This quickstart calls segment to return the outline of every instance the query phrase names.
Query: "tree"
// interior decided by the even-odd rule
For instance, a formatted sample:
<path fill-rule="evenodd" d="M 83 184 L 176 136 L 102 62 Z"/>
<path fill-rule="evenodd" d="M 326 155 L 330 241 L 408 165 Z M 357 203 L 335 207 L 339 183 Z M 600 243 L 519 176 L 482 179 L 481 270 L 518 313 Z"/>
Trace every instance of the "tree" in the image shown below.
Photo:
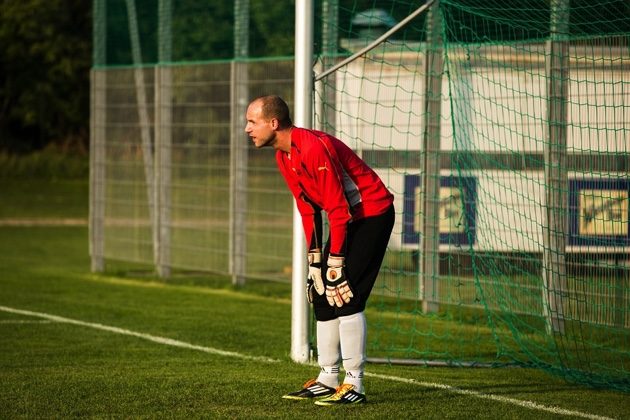
<path fill-rule="evenodd" d="M 25 152 L 41 148 L 51 142 L 63 145 L 73 144 L 83 146 L 87 145 L 89 113 L 89 73 L 91 54 L 91 2 L 83 0 L 5 0 L 0 2 L 0 149 L 15 152 Z"/>

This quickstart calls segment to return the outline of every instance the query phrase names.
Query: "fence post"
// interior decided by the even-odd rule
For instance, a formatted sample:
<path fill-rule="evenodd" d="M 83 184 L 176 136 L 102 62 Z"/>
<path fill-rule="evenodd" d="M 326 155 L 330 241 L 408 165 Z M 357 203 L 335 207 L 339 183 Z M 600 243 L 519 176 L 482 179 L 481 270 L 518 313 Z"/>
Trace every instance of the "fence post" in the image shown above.
<path fill-rule="evenodd" d="M 427 46 L 425 64 L 425 103 L 423 144 L 421 166 L 421 206 L 420 255 L 419 274 L 421 285 L 421 295 L 423 312 L 436 312 L 439 308 L 438 298 L 439 294 L 438 282 L 439 272 L 439 221 L 440 167 L 440 130 L 441 118 L 443 62 L 442 37 L 442 23 L 438 0 L 431 7 L 428 16 Z"/>
<path fill-rule="evenodd" d="M 231 62 L 230 103 L 231 124 L 230 153 L 230 201 L 229 270 L 234 285 L 244 285 L 246 280 L 247 246 L 247 204 L 248 143 L 245 139 L 244 130 L 244 117 L 248 103 L 249 90 L 248 63 L 244 59 L 248 57 L 249 42 L 249 0 L 236 0 L 234 7 L 235 20 L 234 35 L 234 43 L 235 59 Z"/>
<path fill-rule="evenodd" d="M 105 207 L 105 165 L 106 151 L 105 147 L 106 129 L 106 98 L 107 74 L 105 70 L 97 67 L 106 65 L 106 0 L 94 0 L 93 9 L 95 15 L 93 33 L 93 68 L 91 72 L 90 146 L 90 191 L 89 222 L 89 240 L 91 263 L 91 271 L 101 273 L 104 269 L 104 229 Z"/>
<path fill-rule="evenodd" d="M 168 277 L 171 273 L 171 204 L 172 136 L 172 70 L 168 65 L 172 58 L 172 0 L 159 0 L 158 13 L 159 18 L 158 43 L 158 64 L 155 69 L 155 179 L 155 189 L 157 223 L 155 227 L 157 234 L 156 266 L 159 277 Z"/>
<path fill-rule="evenodd" d="M 91 73 L 91 90 L 92 94 L 91 105 L 90 157 L 90 199 L 89 228 L 91 267 L 92 272 L 104 272 L 104 230 L 105 208 L 105 166 L 106 150 L 105 146 L 106 116 L 106 70 L 93 69 Z"/>
<path fill-rule="evenodd" d="M 548 140 L 544 145 L 545 207 L 545 223 L 543 227 L 543 310 L 549 333 L 564 333 L 564 310 L 562 304 L 567 291 L 566 264 L 565 258 L 567 227 L 567 195 L 568 181 L 566 151 L 567 129 L 568 63 L 568 43 L 565 38 L 568 36 L 569 4 L 568 0 L 551 0 L 550 38 L 547 42 L 548 57 L 546 70 L 548 83 L 547 111 L 548 121 Z"/>
<path fill-rule="evenodd" d="M 147 194 L 147 206 L 149 213 L 149 218 L 152 231 L 153 253 L 153 262 L 157 265 L 158 259 L 159 229 L 158 230 L 159 215 L 155 192 L 154 154 L 152 148 L 151 128 L 146 91 L 146 86 L 142 64 L 142 56 L 135 0 L 126 0 L 129 32 L 132 56 L 137 109 L 141 140 L 144 169 Z"/>

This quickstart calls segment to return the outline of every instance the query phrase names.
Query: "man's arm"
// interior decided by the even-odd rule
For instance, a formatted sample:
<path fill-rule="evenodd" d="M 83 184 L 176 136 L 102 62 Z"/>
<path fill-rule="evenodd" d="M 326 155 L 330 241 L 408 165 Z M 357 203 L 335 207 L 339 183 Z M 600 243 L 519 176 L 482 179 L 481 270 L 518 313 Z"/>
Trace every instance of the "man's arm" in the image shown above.
<path fill-rule="evenodd" d="M 323 209 L 327 212 L 330 228 L 330 253 L 336 255 L 344 255 L 347 230 L 347 224 L 351 220 L 350 207 L 345 194 L 343 182 L 343 170 L 331 145 L 320 139 L 317 146 L 313 148 L 309 161 L 310 169 L 315 175 L 318 187 L 323 203 Z"/>

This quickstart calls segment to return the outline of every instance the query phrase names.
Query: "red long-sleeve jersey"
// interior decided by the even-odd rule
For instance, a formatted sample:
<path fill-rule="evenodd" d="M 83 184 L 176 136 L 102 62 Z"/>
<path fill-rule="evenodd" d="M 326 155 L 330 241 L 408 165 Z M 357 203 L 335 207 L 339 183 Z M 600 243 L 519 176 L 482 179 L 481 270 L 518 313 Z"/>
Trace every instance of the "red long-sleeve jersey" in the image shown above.
<path fill-rule="evenodd" d="M 294 127 L 291 132 L 291 152 L 276 151 L 276 159 L 279 169 L 295 199 L 301 216 L 306 239 L 309 249 L 321 248 L 321 209 L 327 213 L 330 227 L 330 253 L 335 254 L 343 254 L 346 240 L 347 224 L 352 221 L 367 217 L 376 216 L 385 212 L 393 202 L 393 197 L 376 173 L 340 140 L 324 132 Z"/>

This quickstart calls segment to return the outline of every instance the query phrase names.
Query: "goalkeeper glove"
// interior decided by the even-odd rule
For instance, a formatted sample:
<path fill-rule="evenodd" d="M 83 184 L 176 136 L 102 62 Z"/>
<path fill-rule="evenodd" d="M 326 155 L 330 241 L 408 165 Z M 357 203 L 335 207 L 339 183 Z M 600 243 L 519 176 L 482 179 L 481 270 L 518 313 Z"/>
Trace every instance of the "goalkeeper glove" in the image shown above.
<path fill-rule="evenodd" d="M 320 295 L 324 295 L 325 289 L 321 271 L 322 267 L 321 261 L 322 257 L 321 252 L 317 250 L 310 250 L 308 256 L 309 270 L 307 280 L 307 286 L 306 290 L 308 302 L 312 304 L 314 296 L 313 290 Z"/>
<path fill-rule="evenodd" d="M 328 267 L 326 275 L 326 297 L 330 306 L 342 307 L 344 303 L 349 303 L 350 299 L 354 296 L 349 284 L 344 274 L 344 262 L 345 260 L 343 256 L 329 256 L 327 263 Z"/>

